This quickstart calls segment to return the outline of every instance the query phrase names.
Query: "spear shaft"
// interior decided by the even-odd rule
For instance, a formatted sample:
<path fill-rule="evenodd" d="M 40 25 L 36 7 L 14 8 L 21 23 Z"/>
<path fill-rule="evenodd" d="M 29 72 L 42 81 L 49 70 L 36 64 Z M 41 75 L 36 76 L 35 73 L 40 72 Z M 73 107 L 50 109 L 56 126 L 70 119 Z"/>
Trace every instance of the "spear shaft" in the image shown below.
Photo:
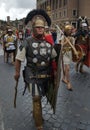
<path fill-rule="evenodd" d="M 18 79 L 16 82 L 15 89 L 14 102 L 14 108 L 16 108 L 16 105 L 17 93 L 18 81 Z"/>

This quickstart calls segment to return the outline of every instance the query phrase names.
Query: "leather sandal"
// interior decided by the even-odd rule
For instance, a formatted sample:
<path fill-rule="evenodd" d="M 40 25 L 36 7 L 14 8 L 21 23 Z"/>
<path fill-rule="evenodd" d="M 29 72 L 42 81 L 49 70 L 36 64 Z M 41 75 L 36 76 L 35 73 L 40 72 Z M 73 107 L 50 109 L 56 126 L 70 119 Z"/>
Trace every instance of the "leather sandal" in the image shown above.
<path fill-rule="evenodd" d="M 73 91 L 72 86 L 70 82 L 67 83 L 67 88 L 69 91 Z"/>

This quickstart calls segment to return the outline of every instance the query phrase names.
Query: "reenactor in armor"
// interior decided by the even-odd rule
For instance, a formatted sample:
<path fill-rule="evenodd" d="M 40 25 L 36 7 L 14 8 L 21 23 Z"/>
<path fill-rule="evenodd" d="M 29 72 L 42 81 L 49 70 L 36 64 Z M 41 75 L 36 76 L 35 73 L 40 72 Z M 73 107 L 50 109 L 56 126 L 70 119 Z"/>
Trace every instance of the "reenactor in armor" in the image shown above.
<path fill-rule="evenodd" d="M 52 76 L 54 75 L 55 77 L 57 68 L 56 66 L 55 59 L 56 55 L 57 55 L 55 50 L 54 49 L 52 44 L 46 41 L 45 40 L 44 36 L 45 26 L 46 21 L 49 27 L 51 25 L 51 21 L 49 17 L 45 11 L 41 9 L 35 9 L 37 10 L 32 10 L 27 16 L 25 20 L 25 24 L 27 25 L 31 20 L 32 24 L 32 27 L 33 33 L 32 37 L 29 37 L 25 39 L 25 40 L 19 48 L 18 52 L 16 56 L 15 69 L 15 75 L 14 77 L 17 82 L 19 80 L 20 74 L 21 62 L 25 60 L 25 56 L 26 58 L 26 65 L 24 71 L 23 69 L 23 74 L 24 80 L 26 87 L 28 87 L 32 94 L 33 106 L 33 115 L 35 122 L 35 123 L 37 130 L 43 130 L 43 122 L 42 111 L 42 107 L 41 100 L 42 96 L 46 96 L 47 98 L 48 91 L 52 85 L 50 84 L 54 82 L 54 80 L 52 80 Z M 50 93 L 50 97 L 52 94 L 53 93 Z M 53 72 L 55 73 L 52 74 L 52 71 Z"/>
<path fill-rule="evenodd" d="M 61 47 L 62 59 L 62 63 L 63 73 L 62 82 L 63 82 L 67 85 L 67 89 L 71 91 L 72 91 L 73 88 L 72 87 L 70 80 L 70 65 L 72 61 L 73 52 L 75 56 L 78 57 L 78 54 L 74 46 L 75 42 L 74 36 L 73 38 L 72 35 L 71 36 L 73 27 L 71 24 L 67 24 L 69 25 L 65 25 L 64 30 L 64 35 L 62 40 L 61 41 Z"/>
<path fill-rule="evenodd" d="M 82 56 L 82 57 L 76 64 L 76 70 L 77 72 L 80 71 L 78 72 L 83 73 L 84 72 L 83 67 L 83 65 L 87 65 L 85 66 L 90 67 L 90 57 L 89 59 L 90 55 L 89 53 L 90 47 L 89 43 L 90 45 L 90 40 L 88 26 L 88 22 L 86 17 L 79 17 L 78 23 L 78 27 L 77 32 L 75 35 L 76 41 L 75 39 L 75 44 L 79 46 L 77 47 L 80 47 L 82 51 L 80 52 Z"/>
<path fill-rule="evenodd" d="M 15 62 L 15 59 L 17 47 L 17 39 L 15 35 L 14 35 L 12 30 L 10 27 L 7 31 L 7 33 L 4 37 L 3 47 L 4 49 L 4 58 L 6 58 L 6 62 L 8 62 L 9 54 L 12 53 L 13 55 L 13 59 L 12 63 Z"/>

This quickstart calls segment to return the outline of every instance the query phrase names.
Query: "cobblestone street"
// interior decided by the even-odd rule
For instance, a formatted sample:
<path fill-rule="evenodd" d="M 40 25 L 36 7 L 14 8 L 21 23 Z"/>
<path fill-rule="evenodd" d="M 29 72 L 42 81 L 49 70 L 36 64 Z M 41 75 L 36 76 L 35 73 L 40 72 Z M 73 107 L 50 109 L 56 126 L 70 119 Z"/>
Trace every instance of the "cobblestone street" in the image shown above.
<path fill-rule="evenodd" d="M 54 115 L 50 107 L 45 98 L 42 99 L 43 112 L 44 122 L 44 130 L 90 130 L 90 99 L 89 101 L 90 93 L 90 68 L 88 68 L 84 66 L 84 68 L 86 72 L 83 74 L 77 73 L 75 72 L 74 63 L 72 63 L 71 68 L 70 74 L 71 76 L 71 80 L 73 87 L 73 91 L 68 91 L 65 84 L 61 82 L 59 88 L 57 101 L 56 114 Z M 14 92 L 15 82 L 13 77 L 14 75 L 14 66 L 9 63 L 9 64 L 4 63 L 3 60 L 3 52 L 2 55 L 0 57 L 0 73 L 1 71 L 0 78 L 0 130 L 36 130 L 33 119 L 32 112 L 32 104 L 31 95 L 30 95 L 27 90 L 24 96 L 22 96 L 23 89 L 24 86 L 22 77 L 20 78 L 18 88 L 17 104 L 17 108 L 15 109 L 13 106 Z M 22 65 L 22 70 L 23 68 L 23 63 Z"/>

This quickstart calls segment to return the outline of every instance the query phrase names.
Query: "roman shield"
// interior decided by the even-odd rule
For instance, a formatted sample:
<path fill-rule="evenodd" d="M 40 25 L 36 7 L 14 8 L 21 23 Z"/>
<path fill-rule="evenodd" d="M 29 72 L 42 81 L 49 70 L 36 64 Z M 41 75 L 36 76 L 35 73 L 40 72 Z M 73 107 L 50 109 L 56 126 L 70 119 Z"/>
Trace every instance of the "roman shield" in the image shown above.
<path fill-rule="evenodd" d="M 46 96 L 50 104 L 52 109 L 53 109 L 54 115 L 55 113 L 57 101 L 58 91 L 60 85 L 61 75 L 61 53 L 60 53 L 58 61 L 57 70 L 56 74 L 52 76 L 51 75 L 51 79 L 49 83 L 50 88 L 49 86 L 48 89 Z"/>

